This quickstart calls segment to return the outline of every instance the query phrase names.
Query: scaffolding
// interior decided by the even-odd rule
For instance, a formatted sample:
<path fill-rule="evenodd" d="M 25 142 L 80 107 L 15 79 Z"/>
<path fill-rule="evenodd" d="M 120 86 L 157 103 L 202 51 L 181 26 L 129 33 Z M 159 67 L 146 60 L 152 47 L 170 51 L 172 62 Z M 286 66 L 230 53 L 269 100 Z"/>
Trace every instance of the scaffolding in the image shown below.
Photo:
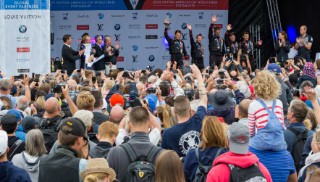
<path fill-rule="evenodd" d="M 281 30 L 282 32 L 282 28 L 281 24 L 279 11 L 278 4 L 277 0 L 266 0 L 268 11 L 269 18 L 271 31 L 273 39 L 273 43 L 275 47 L 277 40 L 278 42 L 278 34 Z"/>

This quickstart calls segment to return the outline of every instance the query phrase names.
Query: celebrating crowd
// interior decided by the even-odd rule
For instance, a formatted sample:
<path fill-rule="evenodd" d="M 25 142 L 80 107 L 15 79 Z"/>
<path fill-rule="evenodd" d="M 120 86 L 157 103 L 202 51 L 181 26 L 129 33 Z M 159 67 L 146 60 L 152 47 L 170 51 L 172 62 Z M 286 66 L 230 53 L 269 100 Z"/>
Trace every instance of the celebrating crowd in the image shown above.
<path fill-rule="evenodd" d="M 232 181 L 274 182 L 319 181 L 320 177 L 320 131 L 316 129 L 320 123 L 320 60 L 312 62 L 310 55 L 313 38 L 306 33 L 307 27 L 301 26 L 300 31 L 301 35 L 291 49 L 285 32 L 280 32 L 276 47 L 277 57 L 268 60 L 264 68 L 258 69 L 254 63 L 252 51 L 262 46 L 262 40 L 255 43 L 250 41 L 249 33 L 243 33 L 243 42 L 238 42 L 229 24 L 224 39 L 220 37 L 220 29 L 214 26 L 217 18 L 213 15 L 209 33 L 210 66 L 205 67 L 203 62 L 204 48 L 201 43 L 202 35 L 198 34 L 194 42 L 191 25 L 186 25 L 190 32 L 192 65 L 184 64 L 182 60 L 189 60 L 188 55 L 180 36 L 181 32 L 177 30 L 173 39 L 168 36 L 170 21 L 165 19 L 165 36 L 168 41 L 171 60 L 167 62 L 165 69 L 125 71 L 116 69 L 116 58 L 119 53 L 119 45 L 112 46 L 111 36 L 104 36 L 105 45 L 101 46 L 103 38 L 98 35 L 88 63 L 84 55 L 85 43 L 90 42 L 90 35 L 84 35 L 83 43 L 79 47 L 79 51 L 75 51 L 70 47 L 72 39 L 70 34 L 63 37 L 64 44 L 62 50 L 63 63 L 55 64 L 56 71 L 52 73 L 6 77 L 5 73 L 1 72 L 0 89 L 0 181 L 30 181 L 34 182 L 79 181 L 89 182 L 134 181 L 178 182 L 191 181 L 223 182 Z M 79 59 L 80 68 L 76 70 L 76 63 Z"/>

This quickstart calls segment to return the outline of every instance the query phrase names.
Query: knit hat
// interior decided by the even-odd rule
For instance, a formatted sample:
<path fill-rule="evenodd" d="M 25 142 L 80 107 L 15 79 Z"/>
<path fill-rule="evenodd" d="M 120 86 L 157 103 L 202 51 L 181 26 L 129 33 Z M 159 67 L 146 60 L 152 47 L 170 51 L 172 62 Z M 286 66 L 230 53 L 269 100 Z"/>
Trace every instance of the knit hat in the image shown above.
<path fill-rule="evenodd" d="M 4 130 L 0 130 L 0 156 L 1 156 L 6 153 L 6 152 L 8 145 L 8 138 L 7 134 Z"/>
<path fill-rule="evenodd" d="M 113 94 L 109 100 L 110 101 L 110 105 L 113 106 L 118 105 L 118 104 L 122 106 L 123 108 L 124 104 L 124 99 L 122 95 L 115 93 L 117 94 Z"/>
<path fill-rule="evenodd" d="M 115 181 L 116 179 L 116 175 L 115 171 L 111 168 L 109 166 L 108 161 L 104 158 L 94 158 L 89 160 L 85 170 L 80 173 L 82 180 L 88 175 L 94 173 L 104 173 L 109 175 L 111 179 L 111 181 Z"/>

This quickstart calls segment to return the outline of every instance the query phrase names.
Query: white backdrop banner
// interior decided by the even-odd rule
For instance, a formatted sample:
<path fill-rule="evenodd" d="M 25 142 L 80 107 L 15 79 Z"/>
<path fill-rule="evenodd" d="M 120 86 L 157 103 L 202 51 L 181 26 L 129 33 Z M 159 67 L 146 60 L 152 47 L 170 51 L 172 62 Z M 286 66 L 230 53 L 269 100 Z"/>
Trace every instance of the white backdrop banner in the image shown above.
<path fill-rule="evenodd" d="M 50 64 L 48 60 L 50 60 L 50 8 L 49 10 L 50 0 L 2 0 L 0 4 L 0 34 L 2 37 L 0 40 L 0 70 L 4 72 L 9 76 L 14 75 L 18 75 L 22 73 L 48 73 L 50 70 Z"/>
<path fill-rule="evenodd" d="M 62 38 L 64 34 L 71 34 L 73 38 L 72 48 L 77 49 L 82 34 L 86 32 L 90 34 L 93 44 L 95 35 L 111 35 L 114 45 L 117 41 L 121 46 L 117 66 L 130 70 L 139 69 L 144 69 L 148 66 L 153 66 L 156 68 L 164 68 L 167 62 L 170 58 L 167 43 L 164 37 L 164 18 L 169 17 L 172 23 L 170 28 L 169 35 L 173 37 L 174 31 L 178 29 L 182 31 L 182 38 L 186 45 L 188 54 L 190 54 L 190 43 L 189 32 L 186 27 L 186 23 L 192 24 L 194 37 L 200 33 L 204 36 L 203 43 L 205 47 L 205 65 L 209 64 L 208 39 L 208 31 L 211 21 L 211 16 L 215 14 L 218 18 L 217 25 L 222 27 L 221 35 L 224 36 L 228 19 L 228 0 L 187 0 L 183 1 L 135 0 L 102 0 L 98 1 L 90 0 L 79 0 L 75 1 L 71 0 L 51 0 L 51 60 L 59 60 L 61 56 L 61 51 L 63 43 Z"/>

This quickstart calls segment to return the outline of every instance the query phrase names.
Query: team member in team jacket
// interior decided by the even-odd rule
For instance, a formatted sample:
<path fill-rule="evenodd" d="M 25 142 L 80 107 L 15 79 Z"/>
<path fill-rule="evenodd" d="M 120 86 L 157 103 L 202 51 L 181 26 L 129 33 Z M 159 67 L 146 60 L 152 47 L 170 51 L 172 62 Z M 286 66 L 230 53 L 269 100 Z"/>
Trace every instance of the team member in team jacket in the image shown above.
<path fill-rule="evenodd" d="M 164 35 L 167 41 L 169 46 L 169 50 L 171 57 L 171 61 L 172 63 L 177 62 L 177 68 L 181 68 L 182 65 L 183 67 L 183 58 L 185 58 L 187 60 L 189 56 L 187 54 L 186 48 L 184 43 L 181 39 L 181 33 L 183 33 L 179 30 L 176 30 L 175 32 L 174 39 L 171 38 L 168 34 L 169 25 L 171 24 L 169 19 L 165 19 L 164 24 L 165 24 L 165 28 Z"/>
<path fill-rule="evenodd" d="M 209 32 L 208 36 L 209 40 L 210 61 L 209 63 L 212 68 L 217 65 L 219 68 L 221 65 L 225 49 L 225 46 L 224 39 L 220 37 L 220 34 L 221 30 L 219 27 L 215 27 L 214 23 L 217 21 L 217 17 L 216 16 L 212 16 L 212 20 L 211 24 L 209 28 Z M 214 27 L 214 35 L 212 30 Z"/>
<path fill-rule="evenodd" d="M 195 64 L 201 71 L 204 67 L 204 48 L 202 44 L 202 34 L 198 34 L 196 37 L 196 41 L 194 41 L 192 30 L 192 26 L 188 24 L 187 23 L 187 27 L 189 30 L 190 40 L 191 50 L 192 64 Z"/>

